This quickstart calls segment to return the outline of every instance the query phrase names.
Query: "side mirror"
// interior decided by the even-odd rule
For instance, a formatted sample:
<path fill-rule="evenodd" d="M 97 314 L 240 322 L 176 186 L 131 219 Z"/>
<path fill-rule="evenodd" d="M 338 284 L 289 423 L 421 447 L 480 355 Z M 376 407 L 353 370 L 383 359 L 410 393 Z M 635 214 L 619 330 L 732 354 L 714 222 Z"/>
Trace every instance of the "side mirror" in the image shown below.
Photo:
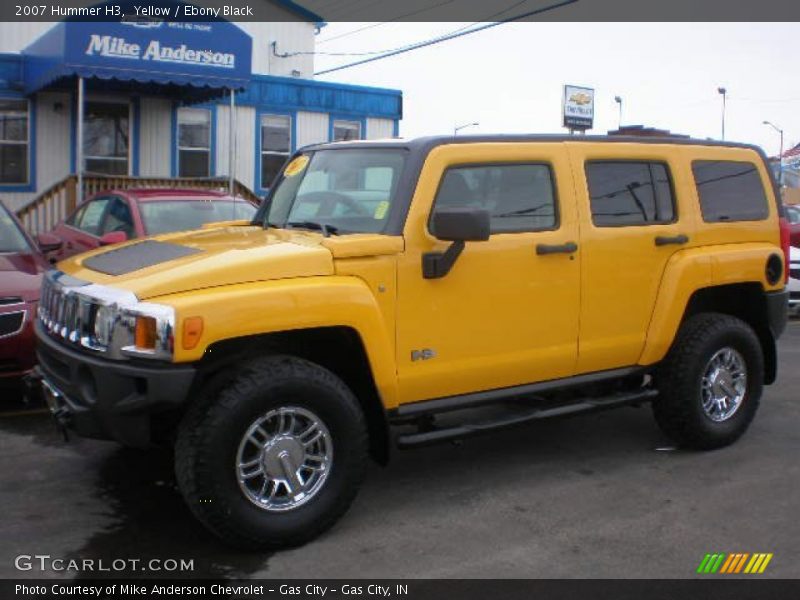
<path fill-rule="evenodd" d="M 463 250 L 467 241 L 487 241 L 490 237 L 490 216 L 488 210 L 473 208 L 454 208 L 450 209 L 441 209 L 434 212 L 431 223 L 431 232 L 439 239 L 453 242 L 444 253 L 433 252 L 422 254 L 423 277 L 427 279 L 434 279 L 443 277 L 448 274 Z"/>
<path fill-rule="evenodd" d="M 44 254 L 57 251 L 61 249 L 63 245 L 63 241 L 56 235 L 49 233 L 39 233 L 37 236 L 37 242 L 40 249 Z"/>
<path fill-rule="evenodd" d="M 484 209 L 468 208 L 452 208 L 448 209 L 440 209 L 434 212 L 431 225 L 431 231 L 438 239 L 455 242 L 460 241 L 487 241 L 490 236 L 490 216 L 488 211 Z"/>
<path fill-rule="evenodd" d="M 124 242 L 128 240 L 128 235 L 123 231 L 113 231 L 105 234 L 100 238 L 99 243 L 100 246 L 105 246 L 119 243 Z"/>

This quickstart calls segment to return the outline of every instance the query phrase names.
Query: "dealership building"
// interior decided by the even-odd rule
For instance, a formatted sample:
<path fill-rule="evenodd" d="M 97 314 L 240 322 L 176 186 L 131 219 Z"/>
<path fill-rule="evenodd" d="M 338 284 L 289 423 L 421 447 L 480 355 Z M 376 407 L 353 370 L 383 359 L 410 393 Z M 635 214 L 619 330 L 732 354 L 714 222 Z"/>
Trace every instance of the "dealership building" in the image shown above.
<path fill-rule="evenodd" d="M 85 182 L 94 177 L 128 185 L 178 178 L 219 178 L 262 197 L 288 154 L 305 145 L 334 140 L 396 137 L 402 113 L 402 93 L 396 90 L 318 81 L 313 80 L 315 38 L 324 23 L 321 17 L 289 1 L 273 1 L 282 19 L 271 22 L 169 22 L 154 20 L 111 22 L 66 20 L 58 22 L 0 23 L 0 199 L 15 211 L 32 205 L 67 180 L 77 181 L 77 201 L 89 192 Z M 63 200 L 54 212 L 65 211 Z"/>

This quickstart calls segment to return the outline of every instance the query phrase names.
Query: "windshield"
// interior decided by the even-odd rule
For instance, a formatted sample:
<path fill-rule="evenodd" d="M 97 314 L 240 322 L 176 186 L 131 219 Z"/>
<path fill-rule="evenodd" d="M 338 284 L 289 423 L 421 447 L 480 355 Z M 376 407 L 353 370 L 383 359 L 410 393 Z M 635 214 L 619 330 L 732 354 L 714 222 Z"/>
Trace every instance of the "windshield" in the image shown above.
<path fill-rule="evenodd" d="M 32 251 L 26 238 L 10 215 L 4 208 L 0 206 L 0 252 L 5 253 L 28 253 Z"/>
<path fill-rule="evenodd" d="M 248 202 L 240 201 L 210 200 L 179 200 L 177 201 L 153 201 L 141 202 L 139 206 L 145 229 L 149 235 L 196 229 L 207 223 L 232 220 L 251 220 L 256 212 L 256 208 Z"/>
<path fill-rule="evenodd" d="M 355 232 L 378 233 L 383 231 L 388 220 L 406 158 L 404 149 L 339 149 L 323 150 L 297 156 L 286 166 L 272 197 L 272 204 L 268 215 L 264 216 L 262 225 L 270 224 L 285 227 L 309 227 L 314 224 L 323 226 L 339 233 Z"/>

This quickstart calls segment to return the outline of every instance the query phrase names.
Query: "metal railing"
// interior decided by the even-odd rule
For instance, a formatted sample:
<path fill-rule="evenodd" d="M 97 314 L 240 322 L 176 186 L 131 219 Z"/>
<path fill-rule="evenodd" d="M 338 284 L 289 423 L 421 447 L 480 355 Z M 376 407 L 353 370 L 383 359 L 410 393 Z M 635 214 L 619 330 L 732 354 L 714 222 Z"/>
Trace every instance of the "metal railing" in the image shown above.
<path fill-rule="evenodd" d="M 17 211 L 17 215 L 28 231 L 35 235 L 49 230 L 65 218 L 77 207 L 77 175 L 71 174 L 53 185 L 28 204 Z M 230 182 L 227 177 L 204 178 L 135 177 L 131 176 L 115 176 L 95 174 L 83 174 L 83 198 L 87 199 L 98 192 L 111 189 L 152 188 L 182 188 L 223 191 L 228 192 Z M 234 195 L 260 204 L 261 198 L 237 179 L 234 183 Z"/>

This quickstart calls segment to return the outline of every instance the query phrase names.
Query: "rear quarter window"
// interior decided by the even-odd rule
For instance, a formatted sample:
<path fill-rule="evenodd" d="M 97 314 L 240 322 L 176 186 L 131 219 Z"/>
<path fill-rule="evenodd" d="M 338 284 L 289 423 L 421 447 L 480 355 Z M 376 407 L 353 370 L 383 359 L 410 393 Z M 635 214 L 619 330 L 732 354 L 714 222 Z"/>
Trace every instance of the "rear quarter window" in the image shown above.
<path fill-rule="evenodd" d="M 707 222 L 755 221 L 766 219 L 769 213 L 767 197 L 762 179 L 754 163 L 743 161 L 722 161 L 698 160 L 692 162 L 692 169 L 698 193 L 703 219 Z"/>

